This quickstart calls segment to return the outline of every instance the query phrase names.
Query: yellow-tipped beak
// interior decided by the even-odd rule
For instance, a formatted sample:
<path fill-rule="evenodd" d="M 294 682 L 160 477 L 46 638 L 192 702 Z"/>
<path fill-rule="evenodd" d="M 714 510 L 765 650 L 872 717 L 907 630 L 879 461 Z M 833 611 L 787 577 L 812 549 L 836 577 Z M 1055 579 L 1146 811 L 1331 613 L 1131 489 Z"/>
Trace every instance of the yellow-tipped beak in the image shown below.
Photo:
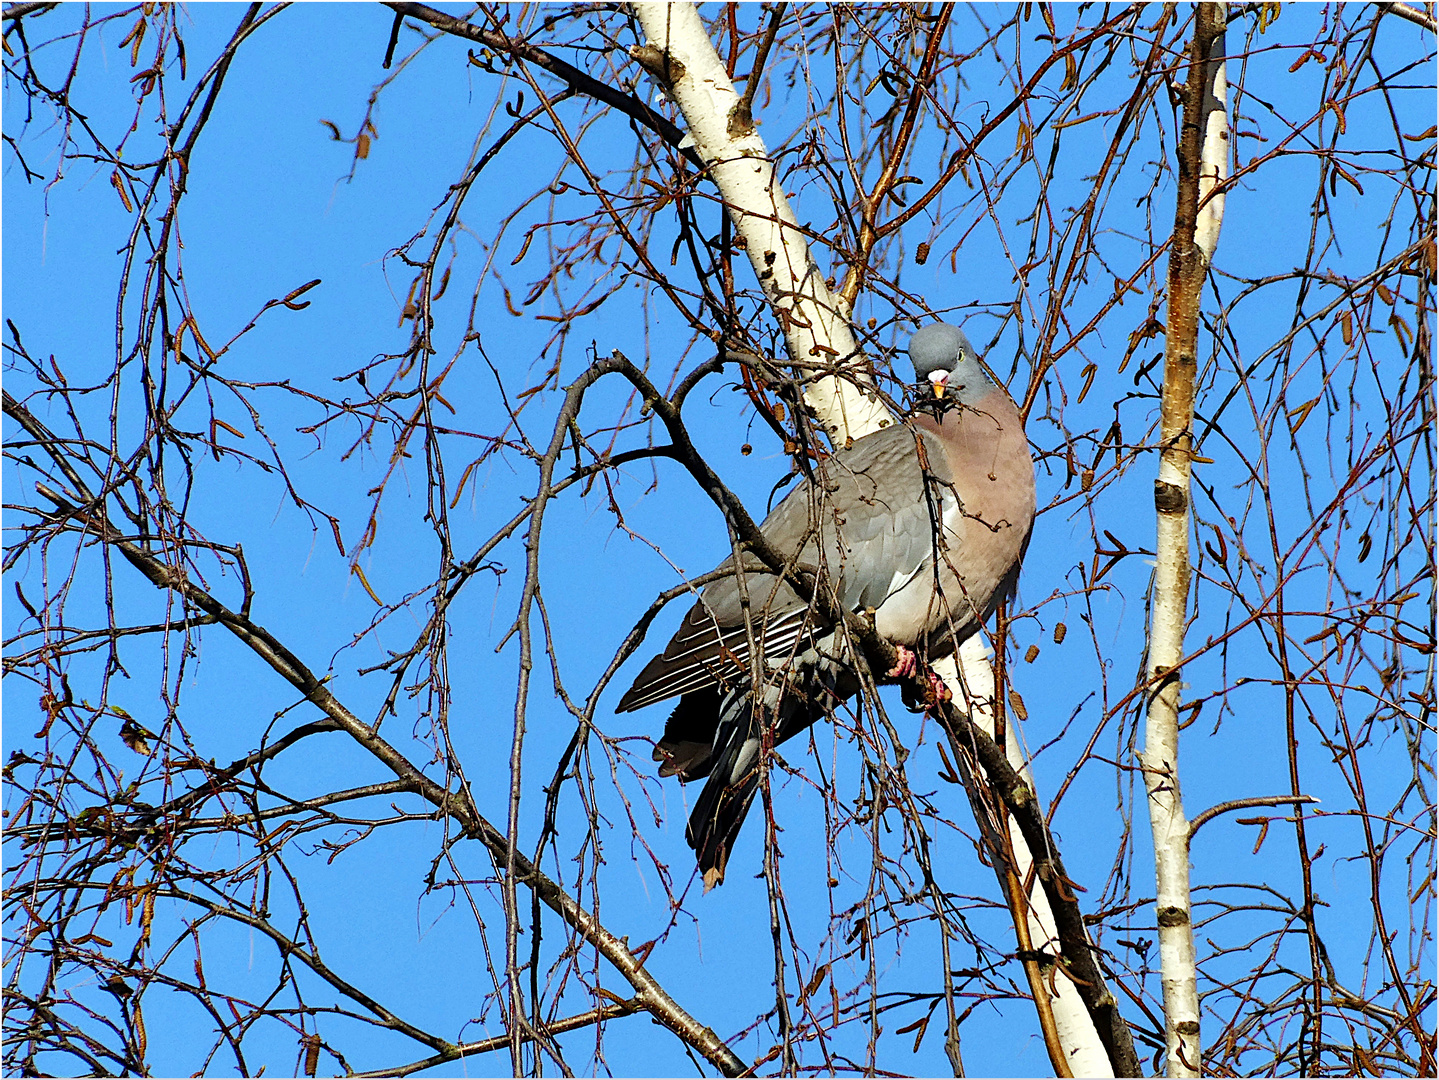
<path fill-rule="evenodd" d="M 942 370 L 936 370 L 928 374 L 927 378 L 931 385 L 933 394 L 937 398 L 944 398 L 949 373 Z"/>

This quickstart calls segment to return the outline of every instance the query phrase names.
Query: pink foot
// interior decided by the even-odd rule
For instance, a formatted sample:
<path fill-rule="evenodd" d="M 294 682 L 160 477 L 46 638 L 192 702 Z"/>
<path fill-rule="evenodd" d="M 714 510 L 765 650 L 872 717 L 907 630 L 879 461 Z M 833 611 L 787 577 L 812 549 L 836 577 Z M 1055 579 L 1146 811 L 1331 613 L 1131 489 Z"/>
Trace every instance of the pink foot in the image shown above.
<path fill-rule="evenodd" d="M 917 657 L 913 651 L 902 645 L 896 645 L 897 659 L 893 668 L 886 673 L 886 677 L 895 678 L 910 678 L 917 672 Z"/>
<path fill-rule="evenodd" d="M 927 673 L 929 685 L 929 694 L 933 703 L 938 704 L 952 700 L 953 694 L 949 687 L 939 675 L 931 671 Z"/>

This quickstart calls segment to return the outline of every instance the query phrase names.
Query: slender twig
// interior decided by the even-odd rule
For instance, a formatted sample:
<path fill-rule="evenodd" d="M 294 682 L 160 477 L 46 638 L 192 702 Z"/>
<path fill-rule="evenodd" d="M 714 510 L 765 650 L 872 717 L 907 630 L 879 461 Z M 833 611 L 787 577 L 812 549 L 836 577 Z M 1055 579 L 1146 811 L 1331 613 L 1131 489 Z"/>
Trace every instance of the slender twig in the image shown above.
<path fill-rule="evenodd" d="M 1199 814 L 1190 822 L 1189 835 L 1191 840 L 1202 825 L 1222 814 L 1238 810 L 1259 807 L 1299 804 L 1320 803 L 1319 799 L 1309 796 L 1278 795 L 1272 796 L 1243 798 L 1225 802 L 1209 808 Z"/>
<path fill-rule="evenodd" d="M 645 969 L 642 960 L 566 892 L 509 845 L 505 835 L 480 814 L 465 790 L 451 791 L 436 783 L 350 711 L 293 652 L 264 628 L 231 610 L 187 577 L 184 571 L 161 560 L 114 528 L 95 503 L 82 482 L 79 493 L 89 506 L 77 506 L 53 492 L 47 496 L 56 505 L 57 523 L 71 520 L 115 549 L 156 587 L 180 594 L 187 601 L 212 616 L 337 725 L 433 805 L 451 815 L 465 830 L 467 835 L 483 843 L 499 866 L 513 866 L 516 881 L 536 891 L 547 905 L 607 959 L 630 984 L 647 1011 L 729 1077 L 743 1073 L 745 1066 L 713 1031 L 686 1013 Z M 22 405 L 4 391 L 4 411 L 42 444 L 53 448 L 56 438 Z"/>

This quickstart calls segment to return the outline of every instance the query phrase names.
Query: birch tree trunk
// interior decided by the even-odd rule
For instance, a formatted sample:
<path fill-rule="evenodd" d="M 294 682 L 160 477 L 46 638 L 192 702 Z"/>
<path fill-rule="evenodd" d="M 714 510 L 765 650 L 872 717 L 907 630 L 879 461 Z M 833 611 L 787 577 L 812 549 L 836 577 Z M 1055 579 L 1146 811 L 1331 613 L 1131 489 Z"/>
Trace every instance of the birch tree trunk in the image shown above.
<path fill-rule="evenodd" d="M 661 83 L 685 117 L 689 136 L 721 194 L 765 294 L 782 323 L 791 358 L 806 376 L 805 399 L 825 429 L 841 445 L 893 423 L 895 419 L 874 391 L 863 358 L 840 306 L 810 254 L 809 246 L 783 192 L 765 147 L 692 3 L 639 2 L 630 4 L 647 36 L 647 46 L 632 50 L 637 60 Z"/>
<path fill-rule="evenodd" d="M 896 420 L 870 388 L 868 375 L 839 301 L 827 286 L 777 179 L 763 141 L 740 106 L 741 100 L 692 3 L 637 2 L 630 4 L 648 38 L 647 46 L 632 51 L 646 69 L 660 81 L 684 115 L 690 138 L 721 193 L 765 293 L 783 324 L 792 360 L 804 370 L 823 374 L 807 384 L 805 395 L 818 420 L 839 443 L 862 437 Z M 1075 1076 L 1112 1076 L 1116 1074 L 1088 1012 L 1071 982 L 1061 976 L 1048 980 L 1052 993 L 1049 1001 L 1035 1001 L 1039 1011 L 1052 1010 L 1061 1056 Z M 976 635 L 956 655 L 933 665 L 959 701 L 967 701 L 978 724 L 993 735 L 994 675 L 982 637 Z M 1033 949 L 1058 956 L 1058 938 L 1049 904 L 1036 880 L 1028 898 L 1028 935 Z M 1019 881 L 1027 880 L 1034 859 L 1013 821 L 1008 826 Z M 1016 736 L 1005 740 L 1010 761 L 1032 782 Z M 1008 894 L 1004 871 L 996 865 L 1002 889 Z"/>
<path fill-rule="evenodd" d="M 1200 1020 L 1192 926 L 1189 869 L 1190 824 L 1183 810 L 1178 766 L 1181 671 L 1190 574 L 1189 501 L 1200 293 L 1217 239 L 1222 213 L 1222 195 L 1212 194 L 1227 173 L 1227 134 L 1223 56 L 1225 11 L 1217 2 L 1197 5 L 1194 37 L 1191 43 L 1178 157 L 1178 196 L 1168 275 L 1165 364 L 1161 406 L 1161 458 L 1154 494 L 1157 517 L 1157 543 L 1148 666 L 1151 687 L 1142 764 L 1153 836 L 1157 885 L 1156 908 L 1165 1010 L 1167 1076 L 1199 1076 L 1201 1069 Z M 1201 211 L 1200 200 L 1211 194 Z"/>
<path fill-rule="evenodd" d="M 1036 1001 L 1036 1008 L 1052 1012 L 1059 1045 L 1070 1076 L 1113 1077 L 1117 1072 L 1096 1030 L 1090 1014 L 1071 980 L 1059 975 L 1043 981 L 1040 992 L 1050 994 L 1047 1002 Z M 973 722 L 993 738 L 996 734 L 995 707 L 996 690 L 994 672 L 982 634 L 970 637 L 955 654 L 936 662 L 933 666 L 955 693 L 955 702 L 965 705 Z M 1037 876 L 1030 873 L 1035 861 L 1013 817 L 1007 819 L 1007 829 L 1015 860 L 1014 873 L 1019 882 L 1031 882 L 1024 898 L 1027 908 L 1028 934 L 1032 950 L 1056 957 L 1061 953 L 1057 926 L 1047 898 Z M 1009 732 L 1003 743 L 1006 755 L 1012 766 L 1034 787 L 1034 779 L 1023 751 L 1018 718 L 1010 714 L 1005 720 Z M 1009 892 L 1002 867 L 995 866 L 1001 888 Z"/>

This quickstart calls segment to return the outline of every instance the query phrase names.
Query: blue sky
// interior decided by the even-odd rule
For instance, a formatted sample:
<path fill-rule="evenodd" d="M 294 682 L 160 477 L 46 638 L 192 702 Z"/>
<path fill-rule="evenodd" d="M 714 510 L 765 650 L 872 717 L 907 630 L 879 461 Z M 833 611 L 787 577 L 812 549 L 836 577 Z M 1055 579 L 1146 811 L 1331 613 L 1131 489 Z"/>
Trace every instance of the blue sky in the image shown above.
<path fill-rule="evenodd" d="M 212 347 L 230 338 L 268 302 L 317 277 L 304 311 L 271 310 L 222 362 L 230 379 L 355 393 L 335 379 L 407 344 L 400 317 L 411 275 L 390 253 L 425 225 L 472 154 L 509 121 L 491 114 L 495 78 L 464 62 L 464 45 L 451 38 L 424 49 L 378 100 L 372 149 L 348 180 L 351 146 L 331 139 L 323 120 L 352 135 L 377 82 L 391 15 L 378 7 L 299 5 L 273 20 L 240 52 L 192 164 L 182 221 L 184 288 Z M 1086 501 L 1049 458 L 1039 468 L 1041 514 L 1026 569 L 1014 655 L 1041 648 L 1014 676 L 1029 711 L 1036 775 L 1042 795 L 1056 791 L 1109 707 L 1132 688 L 1141 660 L 1149 566 L 1133 555 L 1087 596 L 1075 594 L 1106 529 L 1132 548 L 1153 547 L 1152 454 L 1146 452 Z M 476 924 L 460 892 L 421 893 L 442 836 L 436 823 L 389 827 L 336 855 L 316 845 L 295 861 L 326 961 L 391 1007 L 449 1039 L 498 1032 L 497 1012 L 473 1024 L 492 985 Z M 629 466 L 616 488 L 617 505 L 642 544 L 617 527 L 603 487 L 559 499 L 548 509 L 542 581 L 565 690 L 582 700 L 653 596 L 729 553 L 720 515 L 671 462 Z M 295 508 L 272 472 L 202 458 L 189 515 L 206 536 L 243 547 L 256 586 L 254 617 L 292 647 L 360 717 L 374 717 L 390 681 L 356 673 L 411 642 L 419 621 L 403 612 L 355 645 L 376 609 L 324 524 Z M 96 380 L 113 364 L 118 256 L 133 223 L 102 165 L 71 159 L 59 183 L 28 182 L 8 148 L 4 176 L 4 310 L 34 355 L 50 355 L 75 383 Z M 613 758 L 593 745 L 587 784 L 604 817 L 601 920 L 636 944 L 663 932 L 671 917 L 645 847 L 630 839 L 627 814 L 685 887 L 685 791 L 650 777 L 649 744 L 666 710 L 614 717 L 612 703 L 681 614 L 672 609 L 607 691 L 596 716 Z M 742 837 L 725 886 L 700 899 L 697 883 L 648 966 L 679 1001 L 725 1038 L 750 1026 L 774 1004 L 758 821 Z M 495 651 L 515 614 L 524 555 L 516 540 L 495 552 L 504 573 L 477 577 L 450 610 L 451 739 L 484 812 L 502 825 L 515 688 L 515 642 Z M 1187 669 L 1193 694 L 1226 693 L 1185 735 L 1186 800 L 1191 814 L 1223 800 L 1288 791 L 1282 695 L 1256 636 Z M 852 829 L 838 837 L 844 883 L 828 892 L 823 807 L 808 783 L 824 775 L 846 803 L 863 790 L 854 746 L 827 727 L 783 755 L 806 775 L 777 782 L 775 801 L 794 931 L 818 963 L 837 913 L 862 893 L 870 845 Z M 390 446 L 360 444 L 353 420 L 304 434 L 320 415 L 307 401 L 274 388 L 254 392 L 298 490 L 340 521 L 346 547 L 357 542 Z M 1299 153 L 1273 162 L 1230 194 L 1217 266 L 1223 297 L 1303 261 L 1315 184 L 1314 157 Z M 248 752 L 295 695 L 231 637 L 208 630 L 184 682 L 182 716 L 201 756 L 225 762 Z M 441 362 L 456 349 L 476 280 L 499 269 L 514 290 L 533 279 L 543 243 L 513 267 L 524 229 L 510 230 L 490 266 L 479 239 L 559 169 L 552 139 L 522 135 L 465 210 L 475 229 L 454 239 L 454 290 L 437 309 Z M 492 280 L 480 294 L 479 339 L 444 385 L 456 428 L 492 433 L 505 426 L 495 372 L 510 394 L 539 382 L 553 360 L 548 298 L 512 316 Z M 935 311 L 954 308 L 1017 393 L 1030 372 L 1013 322 L 1001 319 L 1017 291 L 996 230 L 975 229 L 960 254 L 894 272 Z M 1139 368 L 1163 343 L 1150 340 L 1121 374 L 1116 364 L 1149 299 L 1137 294 L 1056 371 L 1049 387 L 1068 433 L 1102 433 L 1117 415 L 1135 444 L 1156 413 Z M 1131 895 L 1152 896 L 1147 823 L 1126 774 L 1090 761 L 1073 782 L 1053 819 L 1067 865 L 1094 907 L 1109 875 L 1127 811 L 1136 813 Z M 1364 357 L 1330 364 L 1334 335 L 1285 357 L 1288 408 L 1321 393 L 1333 368 L 1355 373 L 1349 409 L 1324 417 L 1341 452 L 1304 466 L 1321 505 L 1349 446 L 1383 429 L 1380 395 L 1392 395 L 1407 361 L 1382 324 Z M 556 381 L 567 386 L 595 352 L 618 350 L 661 373 L 708 358 L 661 302 L 635 285 L 573 327 Z M 788 466 L 781 448 L 726 379 L 711 379 L 687 410 L 698 444 L 733 489 L 758 510 Z M 378 538 L 359 561 L 374 594 L 391 603 L 434 577 L 435 539 L 425 520 L 425 469 L 416 458 L 384 494 Z M 1355 818 L 1333 816 L 1311 827 L 1328 851 L 1313 866 L 1331 957 L 1353 981 L 1371 944 Z M 907 748 L 909 780 L 960 827 L 935 826 L 947 890 L 993 901 L 995 878 L 975 857 L 964 799 L 939 781 L 933 734 L 894 700 L 889 708 Z M 1195 885 L 1255 881 L 1292 895 L 1297 872 L 1279 822 L 1258 855 L 1255 830 L 1224 819 L 1206 826 L 1193 852 Z M 1297 289 L 1290 283 L 1236 304 L 1223 351 L 1205 335 L 1201 415 L 1238 383 L 1230 356 L 1252 364 L 1293 324 Z M 1045 1075 L 1050 1068 L 1026 1001 L 981 1004 L 961 1030 L 970 1075 Z M 1317 30 L 1318 8 L 1289 7 L 1256 48 L 1247 88 L 1286 115 L 1306 116 L 1321 64 L 1286 71 Z M 508 452 L 481 464 L 450 514 L 457 553 L 471 552 L 533 492 L 533 463 Z M 1373 269 L 1376 236 L 1405 203 L 1372 179 L 1364 196 L 1341 183 L 1323 213 L 1340 240 L 1322 264 L 1353 279 Z M 136 106 L 119 22 L 90 41 L 72 93 L 99 131 L 122 132 Z M 548 776 L 574 727 L 537 652 L 526 746 L 525 845 L 535 843 Z M 340 734 L 329 734 L 269 767 L 267 782 L 298 797 L 389 778 Z M 1146 199 L 1154 165 L 1134 160 L 1106 224 L 1104 255 L 1131 273 L 1146 249 L 1147 220 L 1163 236 L 1174 199 L 1166 176 Z M 1260 447 L 1242 393 L 1223 416 L 1200 478 L 1251 507 L 1244 535 L 1261 543 L 1265 513 L 1236 445 L 1252 460 Z M 189 1072 L 212 1026 L 198 1010 L 154 990 L 146 1002 L 154 1073 Z M 608 1025 L 604 1059 L 616 1074 L 666 1075 L 690 1068 L 677 1042 L 641 1016 Z M 934 992 L 935 928 L 918 922 L 875 948 L 882 993 Z M 216 929 L 204 963 L 240 990 L 273 985 L 274 951 L 252 932 Z M 926 1075 L 945 1071 L 939 1015 L 917 1053 L 910 1035 L 887 1034 L 921 1015 L 911 1006 L 883 1020 L 881 1067 Z M 1301 536 L 1315 516 L 1296 459 L 1274 446 L 1270 491 L 1280 535 Z M 328 1016 L 351 1069 L 381 1068 L 421 1056 L 407 1040 Z M 4 123 L 37 173 L 55 175 L 57 131 L 43 115 L 22 128 L 26 102 L 7 79 Z M 136 647 L 108 699 L 138 718 L 158 717 L 159 657 Z M 1410 780 L 1399 728 L 1374 731 L 1369 798 L 1387 808 Z M 185 10 L 191 79 L 231 32 L 243 8 L 212 4 Z M 1337 814 L 1350 797 L 1322 745 L 1305 729 L 1305 789 Z M 35 730 L 35 686 L 13 677 L 5 684 L 7 754 Z M 955 244 L 973 212 L 958 189 L 930 220 L 916 220 L 905 250 L 933 234 Z M 1198 931 L 1219 953 L 1272 930 L 1274 912 L 1254 912 Z M 1060 208 L 1082 197 L 1096 153 L 1068 146 L 1049 201 Z M 1420 28 L 1388 19 L 1376 40 L 1384 64 L 1433 54 Z M 122 565 L 113 576 L 119 607 L 137 622 L 162 614 L 161 597 Z M 572 881 L 584 809 L 571 785 L 561 806 L 561 857 L 546 867 Z M 1191 641 L 1220 635 L 1236 609 L 1219 587 L 1201 585 Z M 384 734 L 427 761 L 422 700 L 404 700 Z M 294 1037 L 280 1028 L 255 1034 L 250 1060 L 280 1075 L 294 1062 Z M 1432 58 L 1400 100 L 1406 133 L 1432 124 Z M 1298 574 L 1291 606 L 1321 629 L 1333 581 Z M 606 167 L 621 168 L 634 152 L 629 127 L 610 117 L 591 146 Z M 3 615 L 8 638 L 21 623 L 9 579 L 36 593 L 47 567 L 31 558 L 10 569 Z M 98 621 L 100 563 L 90 551 L 68 617 Z M 543 446 L 563 395 L 547 389 L 520 417 L 527 438 Z M 1133 711 L 1106 724 L 1095 752 L 1115 761 L 1130 755 Z M 1035 180 L 1019 175 L 1001 206 L 1006 239 L 1029 235 L 1018 213 Z M 977 935 L 1007 947 L 1007 918 L 977 902 L 965 914 Z M 1037 450 L 1054 451 L 1065 440 L 1042 397 L 1028 429 Z M 620 409 L 625 395 L 611 382 L 586 399 L 587 432 Z M 887 300 L 872 298 L 857 313 L 880 319 L 879 347 L 903 339 Z M 958 112 L 977 119 L 996 101 L 975 73 Z M 28 500 L 33 476 L 6 459 L 6 504 Z M 253 452 L 261 439 L 234 401 L 216 406 Z M 818 184 L 796 185 L 800 220 L 828 212 Z M 154 155 L 154 118 L 143 113 L 126 157 Z M 797 116 L 776 102 L 762 132 L 777 147 Z M 1046 299 L 1038 278 L 1023 292 L 1026 342 Z M 1352 133 L 1387 121 L 1368 99 L 1349 107 Z M 593 1069 L 585 1031 L 562 1039 L 577 1072 Z M 79 16 L 70 8 L 27 23 L 32 42 Z M 1294 934 L 1277 942 L 1280 964 L 1306 969 L 1304 942 Z M 491 870 L 474 844 L 451 868 L 473 881 Z M 450 483 L 478 453 L 458 437 L 447 448 Z M 500 1054 L 464 1063 L 463 1075 L 507 1074 Z M 1110 283 L 1096 280 L 1077 293 L 1072 317 L 1088 311 Z M 20 397 L 34 388 L 27 373 L 7 363 L 5 388 Z M 773 1041 L 764 1025 L 735 1048 L 752 1059 Z M 136 776 L 147 766 L 111 734 L 114 757 Z M 503 920 L 491 896 L 482 908 L 492 948 Z M 1140 938 L 1148 915 L 1141 911 L 1109 936 Z M 1095 392 L 1076 401 L 1088 361 L 1098 365 Z M 545 925 L 547 962 L 563 935 L 553 919 Z M 588 1007 L 585 995 L 567 990 L 562 1015 Z M 209 586 L 234 603 L 236 581 L 217 577 Z M 161 914 L 172 934 L 187 914 L 177 905 Z M 1345 566 L 1368 589 L 1349 539 Z M 309 714 L 301 708 L 274 722 L 276 734 Z M 862 1056 L 863 1037 L 848 1033 L 838 1045 Z M 137 424 L 134 398 L 122 395 L 122 417 Z M 623 982 L 604 971 L 601 985 L 624 996 Z M 1406 888 L 1395 869 L 1385 895 Z M 77 683 L 96 672 L 77 660 Z"/>

